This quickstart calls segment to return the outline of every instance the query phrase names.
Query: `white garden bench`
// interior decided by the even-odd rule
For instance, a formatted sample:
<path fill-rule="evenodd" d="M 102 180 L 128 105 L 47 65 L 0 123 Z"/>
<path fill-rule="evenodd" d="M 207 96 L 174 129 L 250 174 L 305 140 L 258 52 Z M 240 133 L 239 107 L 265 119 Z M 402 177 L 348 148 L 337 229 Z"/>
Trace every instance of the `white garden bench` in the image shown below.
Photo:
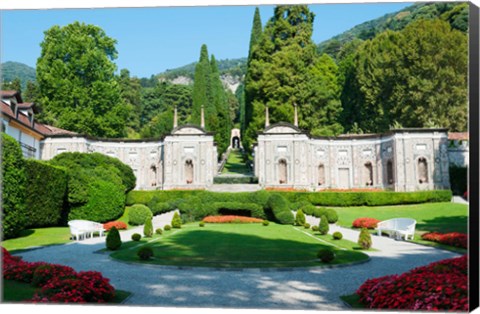
<path fill-rule="evenodd" d="M 91 221 L 85 220 L 73 220 L 68 222 L 70 229 L 71 234 L 74 239 L 79 240 L 83 237 L 84 239 L 89 235 L 91 238 L 95 232 L 98 232 L 100 236 L 103 236 L 106 230 L 103 228 L 103 224 Z"/>
<path fill-rule="evenodd" d="M 416 220 L 408 218 L 395 218 L 384 221 L 378 222 L 376 230 L 378 231 L 378 235 L 381 236 L 382 232 L 389 234 L 390 237 L 394 236 L 398 241 L 403 237 L 407 240 L 410 238 L 412 241 L 414 236 L 415 230 Z"/>

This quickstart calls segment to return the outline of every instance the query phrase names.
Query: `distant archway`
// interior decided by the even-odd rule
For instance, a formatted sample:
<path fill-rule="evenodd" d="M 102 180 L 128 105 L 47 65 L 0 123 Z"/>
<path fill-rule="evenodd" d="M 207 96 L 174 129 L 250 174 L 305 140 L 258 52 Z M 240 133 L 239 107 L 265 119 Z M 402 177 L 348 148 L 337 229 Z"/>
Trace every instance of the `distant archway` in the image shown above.
<path fill-rule="evenodd" d="M 287 183 L 287 163 L 285 159 L 280 159 L 278 163 L 278 172 L 279 176 L 278 176 L 280 185 L 281 184 L 283 184 Z"/>
<path fill-rule="evenodd" d="M 240 148 L 240 138 L 238 136 L 234 136 L 233 138 L 232 136 L 232 141 L 231 145 L 233 149 L 237 149 Z"/>
<path fill-rule="evenodd" d="M 194 171 L 193 161 L 189 159 L 185 161 L 185 179 L 187 184 L 192 184 L 194 176 L 193 177 L 194 172 L 193 169 Z"/>

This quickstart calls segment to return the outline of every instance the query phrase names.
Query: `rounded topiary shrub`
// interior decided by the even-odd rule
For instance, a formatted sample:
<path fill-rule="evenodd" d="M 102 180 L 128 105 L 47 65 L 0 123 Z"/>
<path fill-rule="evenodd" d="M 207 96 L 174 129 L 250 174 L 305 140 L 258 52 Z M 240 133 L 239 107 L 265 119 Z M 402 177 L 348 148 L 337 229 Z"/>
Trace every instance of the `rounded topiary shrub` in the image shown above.
<path fill-rule="evenodd" d="M 341 240 L 343 238 L 343 234 L 341 232 L 337 231 L 338 232 L 334 232 L 333 235 L 333 239 L 336 240 Z"/>
<path fill-rule="evenodd" d="M 160 228 L 157 228 L 155 231 L 156 234 L 161 235 L 163 232 L 164 231 Z"/>
<path fill-rule="evenodd" d="M 178 212 L 175 212 L 172 219 L 171 224 L 172 227 L 175 228 L 181 228 L 182 222 L 180 215 L 179 216 Z"/>
<path fill-rule="evenodd" d="M 312 231 L 317 232 L 319 231 L 319 226 L 317 226 L 315 225 L 311 227 Z"/>
<path fill-rule="evenodd" d="M 333 250 L 329 249 L 321 249 L 317 254 L 317 256 L 321 261 L 325 263 L 329 263 L 333 261 L 334 260 L 336 256 Z"/>
<path fill-rule="evenodd" d="M 134 241 L 140 241 L 141 237 L 142 236 L 138 233 L 134 233 L 133 235 L 132 233 L 131 239 Z"/>
<path fill-rule="evenodd" d="M 321 219 L 319 225 L 319 230 L 320 234 L 325 235 L 327 234 L 329 230 L 329 226 L 328 221 L 325 215 L 324 215 L 319 219 Z"/>
<path fill-rule="evenodd" d="M 144 225 L 143 232 L 145 237 L 152 237 L 153 233 L 153 225 L 152 220 L 151 218 L 147 218 Z"/>
<path fill-rule="evenodd" d="M 302 210 L 303 209 L 299 209 L 296 213 L 295 218 L 295 225 L 300 226 L 301 226 L 305 225 L 306 221 L 305 215 L 304 214 Z"/>
<path fill-rule="evenodd" d="M 205 226 L 205 222 L 201 221 L 200 223 L 199 221 L 199 227 L 204 227 Z"/>
<path fill-rule="evenodd" d="M 329 223 L 336 223 L 338 220 L 338 216 L 337 212 L 334 209 L 328 208 L 326 209 L 325 210 L 325 214 Z"/>
<path fill-rule="evenodd" d="M 117 227 L 112 227 L 108 234 L 106 238 L 106 245 L 107 249 L 112 250 L 116 250 L 121 247 L 122 243 L 119 232 L 116 228 Z"/>
<path fill-rule="evenodd" d="M 358 242 L 357 242 L 359 246 L 363 249 L 367 250 L 368 249 L 372 246 L 372 241 L 370 233 L 369 234 L 368 229 L 364 228 L 362 228 L 359 235 Z"/>
<path fill-rule="evenodd" d="M 167 231 L 171 230 L 172 227 L 169 225 L 165 225 L 164 228 L 165 231 Z"/>
<path fill-rule="evenodd" d="M 263 220 L 262 222 L 263 226 L 268 226 L 269 225 L 269 221 L 267 220 Z"/>
<path fill-rule="evenodd" d="M 308 223 L 306 223 L 303 225 L 305 229 L 309 229 L 310 228 L 310 224 Z"/>
<path fill-rule="evenodd" d="M 142 260 L 148 260 L 153 257 L 153 251 L 151 247 L 146 246 L 141 248 L 137 251 L 137 256 Z"/>
<path fill-rule="evenodd" d="M 129 224 L 132 225 L 140 225 L 144 224 L 147 219 L 151 219 L 153 215 L 149 208 L 147 206 L 140 204 L 135 204 L 128 209 L 128 214 Z"/>

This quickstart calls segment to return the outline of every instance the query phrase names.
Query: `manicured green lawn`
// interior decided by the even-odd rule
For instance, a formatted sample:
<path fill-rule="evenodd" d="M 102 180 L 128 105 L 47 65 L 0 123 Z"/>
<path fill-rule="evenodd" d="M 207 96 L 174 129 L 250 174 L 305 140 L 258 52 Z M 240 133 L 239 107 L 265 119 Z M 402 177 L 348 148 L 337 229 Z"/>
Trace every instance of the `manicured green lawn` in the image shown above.
<path fill-rule="evenodd" d="M 412 205 L 385 206 L 373 207 L 339 207 L 335 208 L 339 217 L 337 224 L 344 227 L 351 228 L 353 222 L 356 218 L 365 217 L 375 218 L 381 220 L 385 220 L 393 218 L 412 218 L 417 221 L 414 242 L 421 244 L 449 250 L 463 254 L 467 252 L 465 249 L 455 247 L 421 239 L 421 235 L 428 232 L 440 232 L 442 233 L 455 232 L 467 233 L 468 227 L 468 205 L 446 202 L 444 203 L 428 203 Z"/>
<path fill-rule="evenodd" d="M 142 239 L 141 243 L 135 242 L 124 243 L 119 251 L 114 252 L 111 256 L 124 261 L 135 262 L 140 262 L 136 254 L 141 245 L 148 245 L 153 248 L 154 258 L 147 263 L 162 265 L 221 267 L 300 267 L 326 265 L 317 260 L 316 254 L 321 248 L 330 247 L 336 251 L 337 257 L 331 264 L 339 264 L 369 259 L 367 255 L 359 251 L 333 247 L 327 243 L 320 241 L 314 236 L 310 236 L 289 225 L 279 225 L 272 223 L 267 227 L 260 224 L 207 224 L 204 228 L 193 224 L 187 225 L 180 230 L 176 229 L 150 239 Z M 344 246 L 351 247 L 356 244 L 343 244 Z"/>
<path fill-rule="evenodd" d="M 38 288 L 32 286 L 31 284 L 12 280 L 3 280 L 3 297 L 2 301 L 8 303 L 24 303 L 28 300 L 32 299 L 34 295 Z M 118 304 L 124 301 L 131 293 L 126 291 L 120 290 L 115 290 L 115 299 L 108 303 Z"/>
<path fill-rule="evenodd" d="M 51 227 L 49 228 L 40 228 L 23 230 L 19 237 L 2 241 L 1 245 L 9 251 L 20 250 L 38 246 L 45 246 L 58 244 L 62 244 L 70 242 L 70 232 L 68 227 Z"/>
<path fill-rule="evenodd" d="M 381 220 L 385 220 L 393 218 L 412 218 L 417 221 L 416 230 L 416 234 L 422 234 L 426 232 L 431 232 L 435 231 L 444 233 L 451 232 L 458 232 L 467 233 L 468 215 L 468 205 L 453 203 L 429 203 L 410 205 L 384 206 L 374 207 L 368 207 L 364 206 L 358 207 L 335 207 L 339 217 L 337 224 L 349 228 L 352 226 L 352 222 L 357 218 L 364 217 L 369 217 Z"/>
<path fill-rule="evenodd" d="M 250 171 L 244 162 L 243 159 L 241 152 L 238 150 L 231 150 L 231 151 L 228 158 L 226 163 L 222 171 L 223 174 L 250 174 Z"/>

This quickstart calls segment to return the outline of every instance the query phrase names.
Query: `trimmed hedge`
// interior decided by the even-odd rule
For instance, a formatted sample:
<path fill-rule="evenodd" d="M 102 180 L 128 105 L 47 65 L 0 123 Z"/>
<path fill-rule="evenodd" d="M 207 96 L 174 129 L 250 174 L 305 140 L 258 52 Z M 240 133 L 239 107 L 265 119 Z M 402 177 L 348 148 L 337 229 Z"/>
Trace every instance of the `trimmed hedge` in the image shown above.
<path fill-rule="evenodd" d="M 32 159 L 25 159 L 28 191 L 26 198 L 26 205 L 28 209 L 26 214 L 27 218 L 27 227 L 38 227 L 57 226 L 64 223 L 68 214 L 66 206 L 67 180 L 67 175 L 65 169 L 55 166 L 49 165 L 48 163 Z"/>
<path fill-rule="evenodd" d="M 267 208 L 271 210 L 275 218 L 279 223 L 284 224 L 293 224 L 295 219 L 290 209 L 288 202 L 282 195 L 278 194 L 272 194 L 268 200 Z"/>
<path fill-rule="evenodd" d="M 139 203 L 146 205 L 155 197 L 158 202 L 167 202 L 180 199 L 187 199 L 193 197 L 198 197 L 203 202 L 226 202 L 224 201 L 255 203 L 265 208 L 269 197 L 274 194 L 282 195 L 289 203 L 290 209 L 295 210 L 300 208 L 304 208 L 306 204 L 311 204 L 317 206 L 378 206 L 408 204 L 431 202 L 450 202 L 453 193 L 449 190 L 420 191 L 416 192 L 395 192 L 387 191 L 365 192 L 330 192 L 326 191 L 316 192 L 290 192 L 268 191 L 264 190 L 253 192 L 240 192 L 236 193 L 220 192 L 213 192 L 201 190 L 172 190 L 170 191 L 130 191 L 127 197 L 126 204 L 131 205 Z"/>
<path fill-rule="evenodd" d="M 2 239 L 6 239 L 16 237 L 23 230 L 27 223 L 26 208 L 25 200 L 26 194 L 26 178 L 25 165 L 21 148 L 18 142 L 12 137 L 2 132 L 2 158 L 1 162 L 2 172 L 2 208 L 1 213 L 2 217 L 0 227 L 0 232 Z"/>
<path fill-rule="evenodd" d="M 68 177 L 68 205 L 71 209 L 67 219 L 83 219 L 102 222 L 114 220 L 122 215 L 125 202 L 125 193 L 134 188 L 135 184 L 135 177 L 131 168 L 116 158 L 111 157 L 98 153 L 70 153 L 66 152 L 56 156 L 48 164 L 65 167 Z"/>
<path fill-rule="evenodd" d="M 216 176 L 218 177 L 214 177 L 214 184 L 257 184 L 258 182 L 258 177 L 252 176 L 243 176 L 239 177 L 231 176 L 232 177 L 224 176 Z"/>
<path fill-rule="evenodd" d="M 68 215 L 68 220 L 81 219 L 86 220 L 90 220 L 98 222 L 105 222 L 114 220 L 121 216 L 124 211 L 125 195 L 123 189 L 114 183 L 101 180 L 95 180 L 88 185 L 88 190 L 89 199 L 87 203 L 83 205 L 71 207 L 70 212 Z"/>

